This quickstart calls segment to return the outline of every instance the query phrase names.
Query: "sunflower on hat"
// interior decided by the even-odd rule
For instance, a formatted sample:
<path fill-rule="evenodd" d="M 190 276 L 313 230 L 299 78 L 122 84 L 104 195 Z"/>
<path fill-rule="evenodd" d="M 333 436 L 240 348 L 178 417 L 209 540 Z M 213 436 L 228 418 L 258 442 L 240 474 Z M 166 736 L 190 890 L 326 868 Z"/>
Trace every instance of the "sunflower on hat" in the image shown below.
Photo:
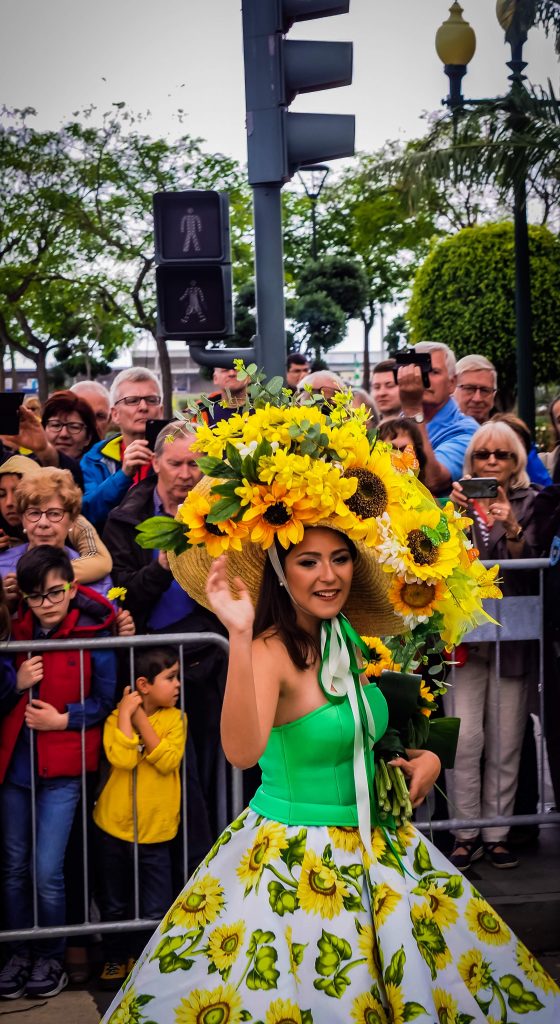
<path fill-rule="evenodd" d="M 353 409 L 343 392 L 327 403 L 323 396 L 307 394 L 292 397 L 278 377 L 266 382 L 256 368 L 237 364 L 238 375 L 248 382 L 249 401 L 243 409 L 211 427 L 201 422 L 196 427 L 196 449 L 204 454 L 197 460 L 205 476 L 186 497 L 173 525 L 167 517 L 155 517 L 138 527 L 140 545 L 170 549 L 170 565 L 177 578 L 199 602 L 206 604 L 205 584 L 210 560 L 227 550 L 230 575 L 242 575 L 256 601 L 267 551 L 277 541 L 284 549 L 301 541 L 306 527 L 326 526 L 345 533 L 355 544 L 357 553 L 351 594 L 345 612 L 362 632 L 384 636 L 406 634 L 408 648 L 425 641 L 428 631 L 441 632 L 448 646 L 458 644 L 463 634 L 488 617 L 481 599 L 499 594 L 494 578 L 483 569 L 463 530 L 471 522 L 449 503 L 442 509 L 415 476 L 413 460 L 395 460 L 392 447 L 367 432 L 363 411 Z"/>

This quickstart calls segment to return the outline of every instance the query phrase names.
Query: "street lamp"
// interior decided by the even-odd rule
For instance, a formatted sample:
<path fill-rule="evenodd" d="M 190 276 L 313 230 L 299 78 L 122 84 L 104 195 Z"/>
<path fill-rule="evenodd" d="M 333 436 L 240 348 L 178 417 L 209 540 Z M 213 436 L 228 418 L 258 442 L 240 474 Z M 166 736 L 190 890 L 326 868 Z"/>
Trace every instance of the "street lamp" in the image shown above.
<path fill-rule="evenodd" d="M 523 27 L 513 32 L 509 23 L 511 11 L 502 0 L 497 1 L 497 17 L 504 30 L 509 29 L 509 40 L 511 48 L 511 60 L 506 62 L 511 71 L 509 78 L 511 86 L 507 97 L 472 100 L 462 96 L 462 81 L 476 48 L 476 38 L 473 29 L 462 17 L 463 9 L 457 1 L 452 4 L 449 17 L 436 32 L 436 50 L 444 65 L 444 70 L 449 80 L 449 95 L 443 102 L 449 107 L 455 117 L 465 108 L 498 103 L 519 109 L 517 100 L 525 90 L 523 70 L 527 66 L 522 57 L 523 46 L 527 38 L 527 30 Z M 526 171 L 516 175 L 513 183 L 514 199 L 515 301 L 517 370 L 519 414 L 533 432 L 535 424 L 535 408 L 533 374 L 529 248 L 526 203 Z"/>
<path fill-rule="evenodd" d="M 317 260 L 317 232 L 316 209 L 317 202 L 331 168 L 323 164 L 316 164 L 301 167 L 298 172 L 298 176 L 305 190 L 307 196 L 311 204 L 312 228 L 312 243 L 311 252 L 313 260 Z M 306 182 L 303 174 L 310 174 L 309 182 Z"/>

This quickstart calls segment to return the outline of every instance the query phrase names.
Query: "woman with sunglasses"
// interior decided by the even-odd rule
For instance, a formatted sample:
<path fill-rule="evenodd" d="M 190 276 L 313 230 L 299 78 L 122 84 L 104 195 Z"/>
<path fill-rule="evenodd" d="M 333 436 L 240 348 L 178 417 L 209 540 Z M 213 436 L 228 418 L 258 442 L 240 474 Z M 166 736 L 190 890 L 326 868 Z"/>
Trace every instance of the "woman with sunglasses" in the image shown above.
<path fill-rule="evenodd" d="M 457 755 L 449 786 L 453 817 L 474 819 L 511 815 L 514 807 L 522 742 L 526 723 L 530 670 L 530 641 L 506 641 L 500 645 L 500 677 L 496 673 L 495 646 L 489 642 L 463 645 L 459 651 L 453 686 L 445 699 L 446 713 L 459 715 L 461 723 Z M 471 531 L 473 544 L 482 559 L 504 561 L 537 556 L 539 548 L 533 517 L 533 509 L 537 491 L 530 483 L 526 470 L 527 455 L 519 436 L 505 422 L 489 421 L 479 428 L 467 448 L 464 467 L 464 478 L 496 479 L 496 497 L 467 497 L 459 481 L 454 483 L 450 498 L 473 520 Z M 496 868 L 514 868 L 519 863 L 507 844 L 508 826 L 483 828 L 481 837 L 478 828 L 456 829 L 451 861 L 463 871 L 486 853 Z M 501 571 L 503 596 L 521 596 L 531 593 L 531 578 L 526 572 L 510 573 Z M 484 771 L 481 777 L 481 758 L 484 750 Z"/>

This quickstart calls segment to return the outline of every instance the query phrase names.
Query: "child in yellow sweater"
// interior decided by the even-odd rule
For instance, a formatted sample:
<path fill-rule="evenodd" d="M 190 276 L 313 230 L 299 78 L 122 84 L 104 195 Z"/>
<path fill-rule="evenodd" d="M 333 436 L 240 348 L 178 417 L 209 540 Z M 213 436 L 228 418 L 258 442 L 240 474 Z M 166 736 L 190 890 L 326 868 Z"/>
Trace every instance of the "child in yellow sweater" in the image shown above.
<path fill-rule="evenodd" d="M 179 827 L 181 790 L 180 767 L 186 740 L 186 716 L 175 707 L 180 691 L 178 651 L 174 648 L 162 646 L 137 650 L 135 654 L 135 689 L 126 686 L 121 702 L 105 722 L 103 741 L 111 772 L 94 808 L 99 871 L 99 901 L 102 921 L 119 921 L 134 917 L 134 840 L 138 842 L 139 917 L 159 920 L 172 901 L 171 843 Z M 105 989 L 118 989 L 128 973 L 134 937 L 124 931 L 105 934 L 106 961 L 99 983 Z M 148 933 L 135 932 L 134 953 L 143 947 Z"/>

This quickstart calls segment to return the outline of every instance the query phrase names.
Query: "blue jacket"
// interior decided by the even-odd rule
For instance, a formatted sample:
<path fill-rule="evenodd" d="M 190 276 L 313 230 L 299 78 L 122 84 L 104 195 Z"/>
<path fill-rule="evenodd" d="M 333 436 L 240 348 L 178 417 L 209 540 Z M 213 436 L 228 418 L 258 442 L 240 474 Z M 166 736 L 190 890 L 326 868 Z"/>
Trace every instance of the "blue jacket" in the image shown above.
<path fill-rule="evenodd" d="M 111 509 L 118 505 L 134 481 L 121 468 L 121 445 L 122 435 L 98 442 L 83 455 L 80 463 L 84 480 L 84 496 L 82 502 L 82 513 L 94 525 L 102 527 Z"/>
<path fill-rule="evenodd" d="M 426 429 L 437 460 L 447 468 L 453 481 L 458 479 L 462 476 L 465 453 L 471 438 L 479 428 L 477 421 L 461 412 L 454 400 L 450 398 L 447 402 L 426 425 Z"/>

